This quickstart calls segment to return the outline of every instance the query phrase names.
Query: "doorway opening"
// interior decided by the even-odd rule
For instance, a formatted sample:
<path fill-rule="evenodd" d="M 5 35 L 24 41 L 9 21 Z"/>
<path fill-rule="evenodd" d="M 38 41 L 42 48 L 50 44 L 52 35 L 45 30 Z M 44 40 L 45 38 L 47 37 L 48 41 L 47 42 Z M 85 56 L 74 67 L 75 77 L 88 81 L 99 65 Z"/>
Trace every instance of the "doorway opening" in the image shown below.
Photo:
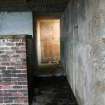
<path fill-rule="evenodd" d="M 35 83 L 34 87 L 35 101 L 33 101 L 33 105 L 68 105 L 68 103 L 75 105 L 77 105 L 74 101 L 74 97 L 75 96 L 71 95 L 71 91 L 72 92 L 70 88 L 67 80 L 65 74 L 65 72 L 62 65 L 60 61 L 61 60 L 60 57 L 60 19 L 44 18 L 38 18 L 37 23 L 37 50 L 38 66 L 36 71 L 35 69 L 34 82 Z"/>
<path fill-rule="evenodd" d="M 37 53 L 38 61 L 38 65 L 48 65 L 59 64 L 60 60 L 60 19 L 50 18 L 39 18 L 37 21 Z"/>

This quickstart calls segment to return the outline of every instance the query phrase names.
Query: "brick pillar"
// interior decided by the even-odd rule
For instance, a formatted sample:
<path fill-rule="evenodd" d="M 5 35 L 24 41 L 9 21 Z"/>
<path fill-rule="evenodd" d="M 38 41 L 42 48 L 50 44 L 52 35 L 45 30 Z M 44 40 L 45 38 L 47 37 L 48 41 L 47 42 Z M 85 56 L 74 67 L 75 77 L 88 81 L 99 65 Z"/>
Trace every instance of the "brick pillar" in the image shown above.
<path fill-rule="evenodd" d="M 28 94 L 27 77 L 27 73 L 26 56 L 26 38 L 23 34 L 22 36 L 0 36 L 0 105 L 28 105 Z"/>

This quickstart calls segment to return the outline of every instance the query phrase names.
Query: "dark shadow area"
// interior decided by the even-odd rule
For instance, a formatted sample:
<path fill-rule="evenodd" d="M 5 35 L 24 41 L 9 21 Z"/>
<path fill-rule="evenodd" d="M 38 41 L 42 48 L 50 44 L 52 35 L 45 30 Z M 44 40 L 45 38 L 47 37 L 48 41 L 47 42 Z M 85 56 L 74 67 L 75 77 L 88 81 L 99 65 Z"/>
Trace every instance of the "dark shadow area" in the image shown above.
<path fill-rule="evenodd" d="M 29 105 L 33 104 L 32 103 L 33 97 L 34 93 L 33 95 L 34 87 L 34 83 L 33 85 L 34 79 L 34 64 L 35 66 L 34 61 L 35 63 L 34 59 L 34 55 L 33 44 L 33 40 L 31 35 L 27 35 L 26 38 L 26 47 L 27 51 L 26 49 L 27 61 L 27 75 L 28 79 L 27 77 L 28 81 L 28 92 L 29 100 L 28 98 L 29 102 Z"/>
<path fill-rule="evenodd" d="M 64 72 L 63 68 L 61 64 L 47 64 L 45 65 L 46 64 L 38 66 L 38 70 L 35 71 L 35 76 L 38 77 L 45 77 L 48 76 L 46 77 L 56 76 L 60 76 L 65 75 L 65 70 Z"/>
<path fill-rule="evenodd" d="M 77 105 L 77 103 L 72 91 L 70 87 L 66 78 L 67 77 L 62 76 L 60 77 L 35 77 L 34 80 L 35 85 L 34 86 L 34 97 L 33 104 L 31 105 Z"/>

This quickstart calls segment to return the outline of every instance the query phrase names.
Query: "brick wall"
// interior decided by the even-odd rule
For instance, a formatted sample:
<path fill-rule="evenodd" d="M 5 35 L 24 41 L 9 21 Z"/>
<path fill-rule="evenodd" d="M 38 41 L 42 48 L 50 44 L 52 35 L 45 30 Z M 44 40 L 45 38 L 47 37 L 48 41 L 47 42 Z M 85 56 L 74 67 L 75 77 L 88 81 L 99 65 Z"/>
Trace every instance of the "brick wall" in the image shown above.
<path fill-rule="evenodd" d="M 24 35 L 20 36 L 0 36 L 0 105 L 28 105 L 28 96 L 27 79 L 27 74 L 26 57 L 26 39 Z"/>

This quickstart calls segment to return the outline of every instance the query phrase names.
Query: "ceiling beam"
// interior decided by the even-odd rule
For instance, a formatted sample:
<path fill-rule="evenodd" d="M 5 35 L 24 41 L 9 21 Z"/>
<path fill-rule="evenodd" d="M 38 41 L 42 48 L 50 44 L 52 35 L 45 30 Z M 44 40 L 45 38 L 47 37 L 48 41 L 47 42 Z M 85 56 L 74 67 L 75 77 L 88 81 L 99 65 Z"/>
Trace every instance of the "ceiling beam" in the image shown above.
<path fill-rule="evenodd" d="M 64 11 L 65 7 L 66 7 L 67 3 L 69 0 L 0 0 L 0 11 L 25 11 L 23 10 L 28 11 L 43 12 L 60 12 Z"/>

